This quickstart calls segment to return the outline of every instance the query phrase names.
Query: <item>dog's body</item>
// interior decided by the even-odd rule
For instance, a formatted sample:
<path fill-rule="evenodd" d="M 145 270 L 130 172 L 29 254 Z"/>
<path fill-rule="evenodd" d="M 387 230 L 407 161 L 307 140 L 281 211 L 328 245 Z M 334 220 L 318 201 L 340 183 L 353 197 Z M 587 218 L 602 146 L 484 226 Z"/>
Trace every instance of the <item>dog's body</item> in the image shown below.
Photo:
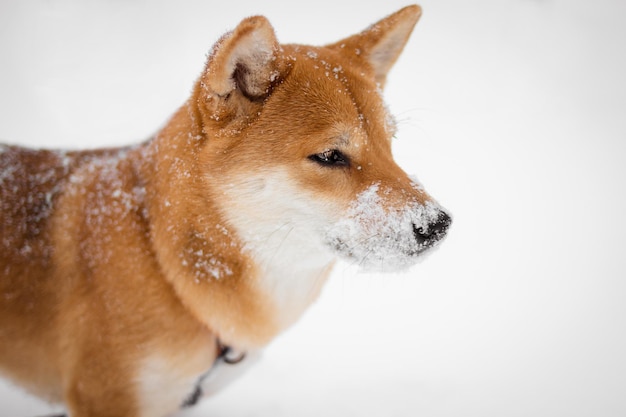
<path fill-rule="evenodd" d="M 65 401 L 71 416 L 164 416 L 177 410 L 197 393 L 199 380 L 211 380 L 214 365 L 225 352 L 224 346 L 249 354 L 265 346 L 275 335 L 294 322 L 319 293 L 337 254 L 373 268 L 396 269 L 412 264 L 417 255 L 439 243 L 451 221 L 441 208 L 392 161 L 390 141 L 394 127 L 377 90 L 406 42 L 421 12 L 413 5 L 385 19 L 364 32 L 327 47 L 279 45 L 268 22 L 260 16 L 247 19 L 217 43 L 189 100 L 151 141 L 131 148 L 81 152 L 35 151 L 0 145 L 0 371 L 46 399 Z"/>

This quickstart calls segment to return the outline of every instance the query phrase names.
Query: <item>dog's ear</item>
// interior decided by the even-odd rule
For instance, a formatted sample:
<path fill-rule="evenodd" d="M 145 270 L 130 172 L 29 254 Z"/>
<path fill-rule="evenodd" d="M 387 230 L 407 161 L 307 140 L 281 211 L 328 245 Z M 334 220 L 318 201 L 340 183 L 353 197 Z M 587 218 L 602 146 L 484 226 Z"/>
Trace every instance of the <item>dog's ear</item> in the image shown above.
<path fill-rule="evenodd" d="M 422 12 L 420 6 L 413 5 L 404 8 L 372 25 L 364 31 L 334 44 L 329 47 L 340 49 L 346 54 L 352 54 L 365 59 L 373 70 L 376 81 L 383 87 L 388 72 L 396 61 L 404 48 L 415 25 L 419 19 Z"/>
<path fill-rule="evenodd" d="M 252 104 L 260 102 L 268 96 L 272 83 L 279 77 L 281 66 L 278 57 L 279 45 L 272 27 L 268 20 L 261 16 L 254 16 L 245 19 L 231 32 L 224 35 L 215 45 L 209 55 L 205 70 L 200 79 L 199 85 L 210 111 L 226 116 L 235 117 L 250 110 Z"/>

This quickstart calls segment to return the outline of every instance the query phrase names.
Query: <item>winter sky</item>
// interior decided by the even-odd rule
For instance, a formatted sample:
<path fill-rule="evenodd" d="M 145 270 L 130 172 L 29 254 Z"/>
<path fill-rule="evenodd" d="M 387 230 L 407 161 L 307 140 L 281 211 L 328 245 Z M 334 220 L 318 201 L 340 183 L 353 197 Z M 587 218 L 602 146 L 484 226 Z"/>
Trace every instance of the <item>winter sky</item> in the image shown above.
<path fill-rule="evenodd" d="M 454 214 L 455 222 L 443 247 L 407 273 L 389 275 L 365 274 L 346 264 L 339 264 L 320 299 L 298 324 L 270 345 L 262 362 L 229 388 L 181 416 L 276 417 L 286 416 L 569 417 L 626 415 L 626 262 L 624 238 L 626 231 L 626 47 L 626 2 L 615 0 L 423 0 L 424 13 L 404 53 L 389 76 L 384 98 L 401 125 L 394 147 L 397 161 L 424 184 L 427 190 Z M 5 0 L 0 2 L 0 141 L 39 147 L 94 147 L 135 143 L 153 134 L 186 98 L 213 42 L 247 15 L 264 14 L 269 18 L 282 42 L 316 44 L 333 42 L 358 31 L 408 3 L 403 0 L 337 2 L 324 0 L 301 2 L 123 0 L 116 1 Z M 58 410 L 0 381 L 0 417 L 27 417 Z"/>

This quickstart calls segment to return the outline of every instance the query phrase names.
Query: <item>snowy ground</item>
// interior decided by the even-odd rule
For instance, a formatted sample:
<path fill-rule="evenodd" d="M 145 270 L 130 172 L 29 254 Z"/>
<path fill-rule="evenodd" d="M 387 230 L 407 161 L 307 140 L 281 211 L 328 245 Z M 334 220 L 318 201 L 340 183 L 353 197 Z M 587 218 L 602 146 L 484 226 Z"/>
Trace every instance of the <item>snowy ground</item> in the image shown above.
<path fill-rule="evenodd" d="M 408 47 L 390 76 L 385 98 L 402 124 L 394 149 L 403 168 L 417 176 L 456 217 L 449 239 L 438 252 L 406 274 L 389 276 L 366 275 L 340 264 L 321 298 L 300 323 L 269 346 L 263 362 L 227 390 L 183 416 L 275 417 L 286 416 L 515 416 L 626 416 L 626 257 L 623 253 L 626 230 L 626 107 L 625 2 L 605 0 L 423 0 L 424 14 Z M 10 0 L 0 2 L 0 138 L 4 141 L 46 147 L 89 147 L 135 142 L 154 132 L 186 97 L 212 42 L 246 15 L 261 13 L 271 18 L 282 41 L 322 44 L 348 35 L 407 3 L 403 0 L 379 2 L 279 2 L 229 1 L 218 7 L 207 1 L 108 1 Z M 0 387 L 0 417 L 26 417 L 49 412 L 52 408 L 3 383 Z"/>

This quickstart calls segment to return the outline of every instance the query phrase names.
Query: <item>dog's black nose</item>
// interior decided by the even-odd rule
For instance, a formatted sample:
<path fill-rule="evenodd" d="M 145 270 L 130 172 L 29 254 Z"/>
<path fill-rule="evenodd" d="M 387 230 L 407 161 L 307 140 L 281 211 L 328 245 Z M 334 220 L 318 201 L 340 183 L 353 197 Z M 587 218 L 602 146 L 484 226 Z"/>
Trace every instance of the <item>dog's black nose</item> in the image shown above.
<path fill-rule="evenodd" d="M 439 240 L 444 236 L 452 221 L 449 215 L 442 211 L 434 222 L 428 224 L 426 228 L 414 226 L 414 233 L 417 243 L 421 246 L 425 246 L 427 247 L 433 244 Z"/>

